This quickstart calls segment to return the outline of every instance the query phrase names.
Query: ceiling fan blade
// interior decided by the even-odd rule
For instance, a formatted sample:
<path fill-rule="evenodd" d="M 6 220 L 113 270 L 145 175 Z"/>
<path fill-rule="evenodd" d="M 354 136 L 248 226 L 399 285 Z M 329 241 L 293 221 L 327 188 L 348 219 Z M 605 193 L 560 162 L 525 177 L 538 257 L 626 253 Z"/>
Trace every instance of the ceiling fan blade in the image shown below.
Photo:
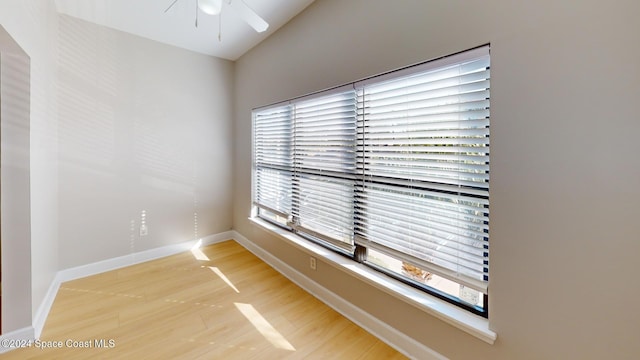
<path fill-rule="evenodd" d="M 258 32 L 263 32 L 267 30 L 270 25 L 258 15 L 256 14 L 254 10 L 249 7 L 243 0 L 234 0 L 230 1 L 230 5 L 239 15 L 242 19 Z"/>

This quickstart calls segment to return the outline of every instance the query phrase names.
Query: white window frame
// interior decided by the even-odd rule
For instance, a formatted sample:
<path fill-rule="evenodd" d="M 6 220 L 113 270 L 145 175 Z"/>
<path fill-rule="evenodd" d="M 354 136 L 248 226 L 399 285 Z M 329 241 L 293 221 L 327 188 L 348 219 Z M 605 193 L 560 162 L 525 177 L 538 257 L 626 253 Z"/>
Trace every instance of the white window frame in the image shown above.
<path fill-rule="evenodd" d="M 310 99 L 314 99 L 354 89 L 358 91 L 371 84 L 378 84 L 401 77 L 434 69 L 440 69 L 455 63 L 459 63 L 468 59 L 475 59 L 485 53 L 488 55 L 489 49 L 488 45 L 474 49 L 402 69 L 373 77 L 337 88 L 284 102 L 271 106 L 255 109 L 253 114 L 254 120 L 253 124 L 255 133 L 255 118 L 259 112 L 278 106 L 292 106 L 295 115 L 295 105 Z M 378 250 L 388 251 L 389 254 L 396 255 L 397 251 L 372 242 L 357 234 L 354 228 L 353 237 L 348 241 L 334 241 L 321 233 L 317 233 L 310 229 L 301 227 L 293 210 L 291 214 L 276 214 L 287 217 L 286 222 L 273 222 L 285 230 L 298 235 L 302 235 L 339 252 L 350 254 L 357 260 L 360 255 L 358 248 L 369 245 Z M 488 272 L 482 280 L 477 281 L 468 277 L 460 276 L 458 272 L 423 261 L 418 258 L 409 257 L 402 259 L 411 261 L 416 264 L 436 273 L 466 286 L 471 286 L 487 294 L 488 290 Z M 254 158 L 252 174 L 252 188 L 254 204 L 252 216 L 256 223 L 264 225 L 262 220 L 258 221 L 260 204 L 256 200 L 256 168 L 260 166 L 255 157 L 255 138 L 252 142 Z M 485 273 L 488 269 L 488 208 L 486 212 L 487 219 L 485 229 L 486 234 L 485 257 Z M 486 202 L 488 207 L 488 162 L 487 164 L 487 177 L 486 192 L 482 189 L 477 192 L 486 197 Z M 485 296 L 485 310 L 483 316 L 487 317 L 487 305 Z M 322 177 L 322 168 L 317 172 Z M 269 210 L 267 207 L 262 210 Z"/>

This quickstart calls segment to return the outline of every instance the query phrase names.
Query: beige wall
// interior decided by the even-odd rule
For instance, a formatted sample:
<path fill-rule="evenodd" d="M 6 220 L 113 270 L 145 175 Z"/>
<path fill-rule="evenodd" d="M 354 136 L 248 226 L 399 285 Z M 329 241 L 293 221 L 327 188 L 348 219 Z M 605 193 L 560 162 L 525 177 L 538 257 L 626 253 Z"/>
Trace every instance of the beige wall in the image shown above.
<path fill-rule="evenodd" d="M 63 15 L 59 19 L 58 95 L 59 117 L 59 205 L 60 269 L 68 268 L 222 232 L 231 229 L 231 187 L 232 165 L 231 127 L 233 84 L 233 63 L 154 42 Z M 143 220 L 143 212 L 148 231 L 148 236 L 140 236 L 139 228 Z"/>
<path fill-rule="evenodd" d="M 424 344 L 452 359 L 636 359 L 640 353 L 640 314 L 636 305 L 640 292 L 635 266 L 640 249 L 640 237 L 634 224 L 640 214 L 640 167 L 636 138 L 640 130 L 637 107 L 640 100 L 640 26 L 635 16 L 640 13 L 640 3 L 633 1 L 515 1 L 320 0 L 236 62 L 234 228 L 254 242 L 333 291 Z M 259 231 L 246 220 L 250 210 L 251 146 L 251 109 L 489 42 L 492 54 L 491 219 L 490 322 L 499 339 L 492 346 L 396 300 L 329 267 L 320 267 L 314 274 L 307 271 L 307 257 L 284 242 Z"/>
<path fill-rule="evenodd" d="M 30 271 L 13 269 L 3 272 L 3 277 L 14 276 L 20 281 L 25 278 L 30 279 L 32 292 L 21 292 L 21 298 L 17 301 L 18 307 L 10 310 L 17 312 L 30 314 L 28 321 L 23 320 L 4 327 L 3 332 L 13 331 L 31 325 L 31 317 L 40 305 L 58 268 L 57 186 L 57 124 L 56 87 L 57 18 L 53 1 L 5 0 L 0 2 L 0 23 L 8 33 L 26 53 L 30 59 L 30 147 L 31 237 L 30 252 L 13 254 L 3 252 L 3 257 L 16 257 L 20 262 L 31 261 Z M 5 241 L 16 240 L 2 238 L 4 247 Z M 4 294 L 12 289 L 5 289 Z"/>
<path fill-rule="evenodd" d="M 31 243 L 30 158 L 30 61 L 26 54 L 0 25 L 0 160 L 1 244 L 4 255 L 1 259 L 3 276 L 2 281 L 2 308 L 14 310 L 4 312 L 2 328 L 3 332 L 9 332 L 23 328 L 31 323 L 31 309 L 22 305 L 24 297 L 31 298 L 31 259 L 30 255 Z"/>

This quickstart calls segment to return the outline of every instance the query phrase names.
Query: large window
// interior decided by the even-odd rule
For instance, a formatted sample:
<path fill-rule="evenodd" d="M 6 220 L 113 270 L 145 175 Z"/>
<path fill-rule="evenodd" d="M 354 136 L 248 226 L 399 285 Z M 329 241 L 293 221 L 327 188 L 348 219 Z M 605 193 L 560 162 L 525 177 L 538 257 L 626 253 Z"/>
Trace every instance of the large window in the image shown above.
<path fill-rule="evenodd" d="M 485 46 L 329 90 L 256 110 L 253 114 L 254 135 L 253 200 L 258 216 L 432 294 L 482 315 L 487 316 L 489 237 L 489 202 L 490 66 L 489 47 Z"/>

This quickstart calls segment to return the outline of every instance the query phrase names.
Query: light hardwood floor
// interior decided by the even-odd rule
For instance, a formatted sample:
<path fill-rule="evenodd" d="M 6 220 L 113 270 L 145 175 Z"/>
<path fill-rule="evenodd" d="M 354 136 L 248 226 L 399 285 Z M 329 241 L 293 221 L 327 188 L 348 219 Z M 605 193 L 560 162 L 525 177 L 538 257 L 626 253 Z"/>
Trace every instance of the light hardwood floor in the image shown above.
<path fill-rule="evenodd" d="M 62 341 L 61 349 L 28 348 L 1 355 L 0 359 L 270 359 L 401 359 L 405 357 L 295 285 L 234 241 L 226 241 L 189 252 L 65 283 L 61 286 L 43 330 L 41 341 Z M 72 343 L 67 340 L 91 343 L 91 348 L 74 347 L 88 343 Z M 95 347 L 103 339 L 105 347 Z"/>

